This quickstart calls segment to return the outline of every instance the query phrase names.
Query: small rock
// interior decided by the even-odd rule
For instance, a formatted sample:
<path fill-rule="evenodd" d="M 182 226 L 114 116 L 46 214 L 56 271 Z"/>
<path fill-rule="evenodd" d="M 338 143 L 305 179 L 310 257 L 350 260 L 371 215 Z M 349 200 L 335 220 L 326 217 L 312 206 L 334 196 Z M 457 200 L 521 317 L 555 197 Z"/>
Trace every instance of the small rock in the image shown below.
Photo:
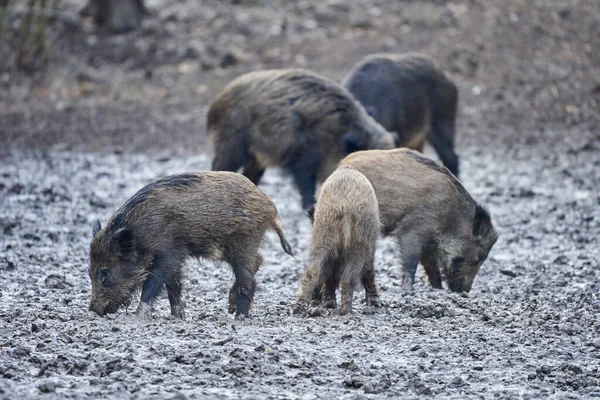
<path fill-rule="evenodd" d="M 238 56 L 237 56 L 231 52 L 227 52 L 222 58 L 220 62 L 219 66 L 224 69 L 238 64 L 239 60 Z"/>
<path fill-rule="evenodd" d="M 500 269 L 499 272 L 504 275 L 515 278 L 517 275 L 514 271 L 505 269 Z"/>
<path fill-rule="evenodd" d="M 347 377 L 343 382 L 346 387 L 355 388 L 359 388 L 364 386 L 364 381 L 362 377 L 355 375 L 353 376 Z"/>
<path fill-rule="evenodd" d="M 549 375 L 551 372 L 551 368 L 548 366 L 540 366 L 536 371 L 538 375 Z"/>
<path fill-rule="evenodd" d="M 563 255 L 559 255 L 553 262 L 554 264 L 561 265 L 565 265 L 568 263 L 568 259 L 567 256 Z"/>
<path fill-rule="evenodd" d="M 20 357 L 18 358 L 29 356 L 31 352 L 29 348 L 22 346 L 17 346 L 13 351 L 12 353 L 14 357 Z"/>
<path fill-rule="evenodd" d="M 358 370 L 358 366 L 355 363 L 353 359 L 349 361 L 345 361 L 339 364 L 338 363 L 338 367 L 342 368 L 347 370 L 354 371 Z"/>
<path fill-rule="evenodd" d="M 66 282 L 62 276 L 55 274 L 51 274 L 46 277 L 44 283 L 45 281 L 46 286 L 53 289 L 64 289 L 66 286 Z"/>
<path fill-rule="evenodd" d="M 45 382 L 39 385 L 38 388 L 42 393 L 48 393 L 55 392 L 56 388 L 55 384 L 53 382 L 49 381 L 47 382 Z"/>

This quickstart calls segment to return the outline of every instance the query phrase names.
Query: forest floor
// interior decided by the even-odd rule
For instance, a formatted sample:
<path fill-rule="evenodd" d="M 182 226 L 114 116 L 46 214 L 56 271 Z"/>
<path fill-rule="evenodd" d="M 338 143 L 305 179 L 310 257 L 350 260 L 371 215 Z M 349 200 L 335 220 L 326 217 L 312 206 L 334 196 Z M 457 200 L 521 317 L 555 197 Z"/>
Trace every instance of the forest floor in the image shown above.
<path fill-rule="evenodd" d="M 501 7 L 477 0 L 435 1 L 242 1 L 239 6 L 219 1 L 148 0 L 149 15 L 139 31 L 112 36 L 75 15 L 81 2 L 65 0 L 46 40 L 52 45 L 46 67 L 33 60 L 26 71 L 16 72 L 9 62 L 16 46 L 17 9 L 0 53 L 0 381 L 0 398 L 158 397 L 163 398 L 365 398 L 433 396 L 443 398 L 600 398 L 600 44 L 600 8 L 595 0 L 503 1 Z M 433 56 L 455 81 L 461 93 L 456 146 L 461 159 L 461 179 L 469 191 L 489 209 L 500 236 L 467 296 L 429 288 L 422 270 L 412 294 L 401 289 L 398 247 L 389 239 L 381 239 L 376 256 L 376 277 L 385 305 L 373 310 L 361 303 L 363 292 L 356 293 L 355 313 L 344 318 L 331 313 L 312 319 L 291 314 L 300 276 L 307 262 L 310 225 L 289 177 L 277 170 L 269 170 L 260 186 L 276 203 L 297 258 L 284 255 L 274 237 L 266 239 L 252 317 L 236 322 L 227 312 L 227 293 L 233 278 L 228 266 L 192 260 L 185 266 L 186 321 L 168 320 L 168 300 L 160 298 L 151 321 L 138 319 L 131 308 L 103 318 L 89 314 L 88 250 L 93 219 L 105 221 L 124 201 L 154 177 L 184 171 L 209 169 L 211 154 L 205 143 L 206 108 L 228 81 L 247 71 L 297 65 L 339 80 L 367 53 L 419 51 Z"/>

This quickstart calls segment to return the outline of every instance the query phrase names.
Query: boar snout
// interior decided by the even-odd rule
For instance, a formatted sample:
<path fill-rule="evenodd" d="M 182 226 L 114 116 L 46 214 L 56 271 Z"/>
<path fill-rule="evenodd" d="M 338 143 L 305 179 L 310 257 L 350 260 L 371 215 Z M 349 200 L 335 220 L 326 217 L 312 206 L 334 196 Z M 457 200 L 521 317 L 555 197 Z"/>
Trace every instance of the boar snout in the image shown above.
<path fill-rule="evenodd" d="M 105 307 L 101 306 L 101 305 L 94 302 L 91 302 L 88 310 L 94 312 L 100 316 L 104 316 L 106 313 Z"/>
<path fill-rule="evenodd" d="M 117 312 L 118 307 L 113 303 L 109 302 L 104 303 L 100 301 L 94 300 L 92 300 L 89 307 L 89 311 L 93 311 L 101 317 L 107 314 Z"/>
<path fill-rule="evenodd" d="M 448 286 L 451 291 L 456 293 L 460 293 L 464 292 L 469 293 L 472 287 L 473 282 L 475 277 L 465 276 L 457 276 L 459 277 L 448 276 L 447 279 Z"/>

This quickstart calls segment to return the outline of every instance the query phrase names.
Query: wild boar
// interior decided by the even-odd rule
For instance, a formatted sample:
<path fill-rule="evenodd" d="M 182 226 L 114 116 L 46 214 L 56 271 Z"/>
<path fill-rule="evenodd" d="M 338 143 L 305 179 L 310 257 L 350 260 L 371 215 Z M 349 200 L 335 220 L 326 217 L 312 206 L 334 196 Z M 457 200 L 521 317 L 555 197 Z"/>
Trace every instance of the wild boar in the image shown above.
<path fill-rule="evenodd" d="M 229 172 L 199 172 L 173 175 L 156 180 L 141 189 L 112 216 L 103 229 L 97 220 L 93 227 L 93 236 L 90 247 L 90 276 L 92 287 L 90 310 L 102 316 L 129 304 L 135 292 L 141 288 L 141 299 L 137 312 L 142 317 L 150 312 L 152 303 L 165 285 L 169 297 L 172 318 L 184 318 L 184 305 L 182 299 L 182 265 L 190 256 L 228 262 L 232 267 L 236 279 L 229 296 L 229 312 L 236 312 L 236 318 L 247 316 L 254 295 L 256 284 L 254 276 L 262 262 L 258 249 L 267 230 L 276 231 L 285 252 L 292 255 L 292 249 L 285 237 L 276 207 L 268 196 L 242 175 Z"/>
<path fill-rule="evenodd" d="M 352 311 L 353 290 L 360 281 L 365 287 L 367 304 L 379 306 L 379 298 L 374 276 L 374 255 L 380 228 L 378 205 L 375 193 L 367 178 L 359 172 L 349 167 L 343 166 L 334 171 L 319 189 L 317 202 L 314 208 L 314 220 L 310 247 L 309 264 L 302 278 L 298 300 L 301 305 L 321 300 L 326 308 L 336 308 L 336 290 L 341 283 L 341 301 L 340 314 L 344 315 Z"/>
<path fill-rule="evenodd" d="M 422 54 L 409 53 L 404 55 L 390 54 L 380 54 L 370 55 L 358 63 L 343 81 L 343 84 L 364 107 L 370 115 L 389 131 L 397 133 L 398 139 L 398 147 L 408 147 L 419 151 L 423 150 L 426 138 L 437 152 L 442 162 L 457 177 L 459 173 L 459 159 L 454 150 L 455 124 L 458 102 L 458 90 L 456 86 L 429 57 Z"/>
<path fill-rule="evenodd" d="M 348 91 L 333 81 L 310 71 L 299 69 L 285 69 L 253 72 L 240 76 L 228 85 L 210 107 L 207 118 L 207 135 L 214 148 L 213 170 L 237 171 L 243 167 L 243 174 L 257 185 L 266 168 L 278 166 L 289 172 L 301 194 L 303 208 L 307 208 L 314 203 L 314 195 L 317 182 L 323 182 L 336 167 L 338 162 L 346 155 L 354 151 L 368 149 L 390 149 L 395 147 L 394 136 L 377 123 L 352 96 Z"/>
<path fill-rule="evenodd" d="M 446 168 L 418 152 L 404 148 L 385 151 L 365 151 L 352 154 L 341 161 L 340 165 L 355 168 L 369 179 L 377 196 L 384 235 L 391 235 L 397 238 L 402 255 L 402 261 L 408 280 L 408 286 L 412 287 L 419 260 L 423 264 L 431 285 L 436 288 L 442 288 L 441 271 L 445 274 L 448 286 L 452 292 L 470 292 L 475 277 L 498 237 L 489 213 L 477 203 L 455 176 Z"/>

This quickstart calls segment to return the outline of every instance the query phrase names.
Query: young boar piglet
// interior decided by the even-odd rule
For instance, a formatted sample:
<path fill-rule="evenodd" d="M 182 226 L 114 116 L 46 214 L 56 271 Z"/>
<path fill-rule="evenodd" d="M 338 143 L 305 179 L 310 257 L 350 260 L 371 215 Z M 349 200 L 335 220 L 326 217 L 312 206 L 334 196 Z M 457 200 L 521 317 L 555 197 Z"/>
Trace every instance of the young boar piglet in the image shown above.
<path fill-rule="evenodd" d="M 252 72 L 239 77 L 228 85 L 210 107 L 207 118 L 207 134 L 214 148 L 213 170 L 237 171 L 243 167 L 243 174 L 258 185 L 266 167 L 280 167 L 291 174 L 302 197 L 302 208 L 307 208 L 313 204 L 316 184 L 325 180 L 344 156 L 353 151 L 371 149 L 391 149 L 395 147 L 394 136 L 375 121 L 346 89 L 333 81 L 310 71 L 299 69 L 285 69 Z"/>
<path fill-rule="evenodd" d="M 353 167 L 368 178 L 376 192 L 384 235 L 395 236 L 399 244 L 408 285 L 412 288 L 418 263 L 422 263 L 433 287 L 442 289 L 441 272 L 445 274 L 448 286 L 452 292 L 470 292 L 475 277 L 498 237 L 488 212 L 474 200 L 461 183 L 449 170 L 418 152 L 404 148 L 384 151 L 373 150 L 354 153 L 345 158 L 339 165 Z"/>
<path fill-rule="evenodd" d="M 459 161 L 454 149 L 455 123 L 458 101 L 458 90 L 456 86 L 429 57 L 422 54 L 410 53 L 405 55 L 389 54 L 377 54 L 371 55 L 360 61 L 344 80 L 343 84 L 376 120 L 387 130 L 398 134 L 398 147 L 406 147 L 422 151 L 426 139 L 431 143 L 445 166 L 458 177 Z"/>
<path fill-rule="evenodd" d="M 359 172 L 349 167 L 340 167 L 332 173 L 319 190 L 317 203 L 314 208 L 312 233 L 308 266 L 302 278 L 298 301 L 300 305 L 305 305 L 313 301 L 322 301 L 324 306 L 330 308 L 336 308 L 336 289 L 341 285 L 341 301 L 340 314 L 344 315 L 352 311 L 353 290 L 360 281 L 365 287 L 367 304 L 379 306 L 379 299 L 374 277 L 374 254 L 380 229 L 377 200 L 373 188 L 366 177 Z"/>
<path fill-rule="evenodd" d="M 254 276 L 262 262 L 258 249 L 267 230 L 276 231 L 285 252 L 292 255 L 292 250 L 285 237 L 276 207 L 268 196 L 242 175 L 229 172 L 200 172 L 179 174 L 160 178 L 141 189 L 114 214 L 103 229 L 97 220 L 93 227 L 93 237 L 90 247 L 90 275 L 92 287 L 90 310 L 102 316 L 129 304 L 135 292 L 141 289 L 141 299 L 137 312 L 142 317 L 150 312 L 152 303 L 165 285 L 171 307 L 171 315 L 176 318 L 184 318 L 182 295 L 182 266 L 189 256 L 228 262 L 232 267 L 236 279 L 229 295 L 229 313 L 236 312 L 236 318 L 248 315 L 256 285 Z"/>

